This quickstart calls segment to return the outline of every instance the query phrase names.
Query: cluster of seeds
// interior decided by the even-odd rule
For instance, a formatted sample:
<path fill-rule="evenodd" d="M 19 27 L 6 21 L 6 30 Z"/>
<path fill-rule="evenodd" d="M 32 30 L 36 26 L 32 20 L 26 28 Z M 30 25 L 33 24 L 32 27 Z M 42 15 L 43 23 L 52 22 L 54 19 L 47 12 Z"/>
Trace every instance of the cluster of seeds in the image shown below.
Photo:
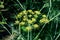
<path fill-rule="evenodd" d="M 40 27 L 41 25 L 39 24 L 44 24 L 49 22 L 49 20 L 45 14 L 42 15 L 40 11 L 35 11 L 29 10 L 25 10 L 16 15 L 16 19 L 17 19 L 15 22 L 15 24 L 19 24 L 22 30 L 27 31 L 31 31 L 32 29 L 36 29 Z"/>

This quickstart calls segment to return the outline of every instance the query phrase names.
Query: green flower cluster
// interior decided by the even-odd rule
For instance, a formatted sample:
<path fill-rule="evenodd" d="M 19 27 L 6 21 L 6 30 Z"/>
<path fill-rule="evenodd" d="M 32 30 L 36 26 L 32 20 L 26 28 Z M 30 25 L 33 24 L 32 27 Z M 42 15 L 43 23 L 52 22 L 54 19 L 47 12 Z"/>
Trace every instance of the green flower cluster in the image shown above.
<path fill-rule="evenodd" d="M 16 19 L 18 20 L 15 21 L 15 25 L 18 24 L 19 24 L 22 29 L 22 30 L 27 31 L 31 31 L 33 29 L 37 29 L 41 26 L 40 23 L 43 24 L 50 22 L 49 21 L 49 20 L 45 14 L 41 15 L 43 14 L 39 11 L 26 10 L 23 11 L 16 15 Z M 42 18 L 41 19 L 41 17 L 42 17 Z"/>

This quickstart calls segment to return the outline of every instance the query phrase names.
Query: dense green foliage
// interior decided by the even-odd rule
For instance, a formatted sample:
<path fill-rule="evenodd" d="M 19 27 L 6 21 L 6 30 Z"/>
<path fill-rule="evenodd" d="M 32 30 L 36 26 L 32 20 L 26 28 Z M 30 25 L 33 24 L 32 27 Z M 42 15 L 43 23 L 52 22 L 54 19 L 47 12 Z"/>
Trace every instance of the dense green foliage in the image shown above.
<path fill-rule="evenodd" d="M 0 3 L 0 39 L 3 40 L 12 40 L 10 39 L 15 40 L 60 40 L 60 1 L 58 0 L 1 0 Z M 3 38 L 7 35 L 9 36 L 7 38 Z"/>

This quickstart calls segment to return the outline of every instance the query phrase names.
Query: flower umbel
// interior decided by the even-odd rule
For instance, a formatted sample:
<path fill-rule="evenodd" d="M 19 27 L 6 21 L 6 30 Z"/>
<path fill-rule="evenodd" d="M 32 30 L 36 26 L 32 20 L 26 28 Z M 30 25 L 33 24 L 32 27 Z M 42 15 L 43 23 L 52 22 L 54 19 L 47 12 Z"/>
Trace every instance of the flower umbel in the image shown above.
<path fill-rule="evenodd" d="M 36 29 L 40 27 L 38 26 L 42 26 L 37 23 L 41 22 L 39 23 L 44 24 L 49 22 L 49 20 L 45 14 L 41 14 L 41 12 L 39 11 L 27 10 L 25 10 L 21 12 L 17 15 L 16 19 L 17 18 L 19 20 L 20 20 L 20 22 L 18 21 L 14 22 L 21 25 L 22 26 L 22 30 L 29 31 L 33 30 L 31 29 Z"/>

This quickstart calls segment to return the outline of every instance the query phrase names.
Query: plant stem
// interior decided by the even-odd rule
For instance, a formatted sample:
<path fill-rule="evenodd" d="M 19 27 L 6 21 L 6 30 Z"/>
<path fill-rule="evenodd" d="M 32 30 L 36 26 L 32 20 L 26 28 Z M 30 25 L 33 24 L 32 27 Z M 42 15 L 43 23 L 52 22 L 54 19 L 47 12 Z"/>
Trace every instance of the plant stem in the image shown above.
<path fill-rule="evenodd" d="M 19 1 L 20 0 L 17 0 L 17 1 L 23 10 L 26 10 L 23 6 Z"/>
<path fill-rule="evenodd" d="M 57 40 L 60 36 L 60 32 L 57 37 L 54 39 Z"/>
<path fill-rule="evenodd" d="M 28 36 L 27 40 L 29 40 L 29 34 L 30 34 L 28 30 Z"/>
<path fill-rule="evenodd" d="M 2 25 L 5 30 L 6 28 L 6 32 L 7 30 L 10 35 L 11 35 L 11 34 L 7 28 L 2 24 L 0 25 Z"/>

